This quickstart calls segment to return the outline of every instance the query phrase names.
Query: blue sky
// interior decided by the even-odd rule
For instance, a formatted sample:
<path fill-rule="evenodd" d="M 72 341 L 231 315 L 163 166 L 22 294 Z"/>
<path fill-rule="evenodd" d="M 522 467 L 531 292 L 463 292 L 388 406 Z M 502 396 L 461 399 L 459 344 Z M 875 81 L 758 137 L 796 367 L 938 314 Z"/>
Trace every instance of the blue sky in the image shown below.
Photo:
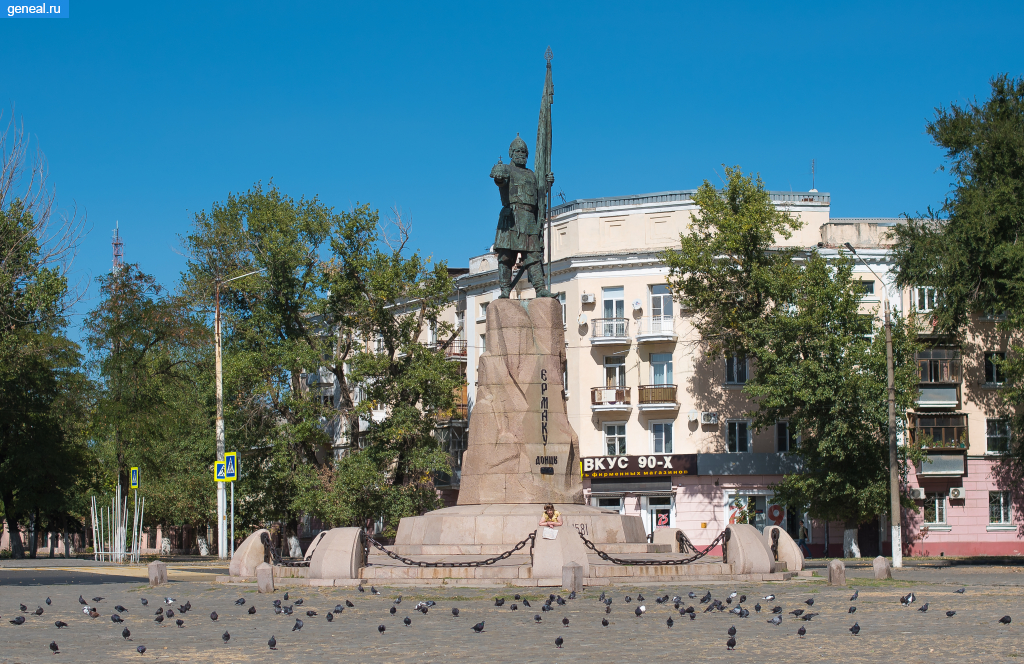
<path fill-rule="evenodd" d="M 413 223 L 413 246 L 459 266 L 491 245 L 499 202 L 488 171 L 519 131 L 533 147 L 544 72 L 543 50 L 552 46 L 555 87 L 553 169 L 567 199 L 695 188 L 706 178 L 716 182 L 723 163 L 759 172 L 770 189 L 809 189 L 811 158 L 817 161 L 817 189 L 832 192 L 832 216 L 893 216 L 935 205 L 947 191 L 949 178 L 937 169 L 943 156 L 923 131 L 936 106 L 988 95 L 988 78 L 1002 71 L 1020 77 L 1024 64 L 1019 35 L 1024 3 L 566 3 L 519 3 L 175 2 L 72 2 L 69 19 L 0 19 L 0 100 L 7 120 L 11 104 L 48 159 L 60 205 L 86 211 L 92 229 L 75 264 L 76 277 L 90 279 L 110 268 L 110 231 L 119 220 L 126 258 L 173 286 L 183 265 L 178 235 L 188 231 L 192 214 L 259 180 L 271 180 L 294 197 L 315 195 L 339 209 L 365 202 L 382 209 L 397 205 Z"/>

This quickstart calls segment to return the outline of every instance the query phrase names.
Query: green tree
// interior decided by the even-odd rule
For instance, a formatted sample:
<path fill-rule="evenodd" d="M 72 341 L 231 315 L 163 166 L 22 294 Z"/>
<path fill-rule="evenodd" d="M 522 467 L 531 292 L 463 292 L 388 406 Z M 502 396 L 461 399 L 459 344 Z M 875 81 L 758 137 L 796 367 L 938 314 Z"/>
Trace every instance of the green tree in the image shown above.
<path fill-rule="evenodd" d="M 952 189 L 938 210 L 930 210 L 926 215 L 910 217 L 892 230 L 898 285 L 905 287 L 931 286 L 937 290 L 936 307 L 930 314 L 938 331 L 964 343 L 974 316 L 985 313 L 1003 317 L 997 328 L 1012 340 L 1011 351 L 1001 368 L 1007 376 L 1006 389 L 1002 390 L 1004 415 L 1014 418 L 1012 456 L 1006 464 L 1017 482 L 1024 477 L 1024 451 L 1020 444 L 1024 423 L 1024 353 L 1020 333 L 1024 328 L 1024 78 L 1013 78 L 1004 74 L 991 79 L 991 96 L 983 102 L 971 101 L 936 109 L 935 118 L 925 126 L 934 143 L 945 151 L 946 163 L 941 166 L 952 175 Z"/>
<path fill-rule="evenodd" d="M 802 472 L 786 476 L 775 489 L 778 498 L 791 506 L 806 506 L 811 517 L 845 522 L 851 551 L 857 552 L 856 526 L 887 510 L 889 492 L 886 370 L 884 340 L 880 334 L 871 344 L 872 317 L 860 311 L 860 284 L 851 278 L 853 262 L 847 259 L 828 260 L 814 250 L 778 246 L 779 238 L 788 238 L 802 223 L 774 207 L 759 178 L 745 176 L 738 168 L 726 169 L 727 183 L 720 191 L 706 181 L 694 197 L 701 213 L 691 217 L 691 230 L 681 237 L 681 248 L 663 254 L 670 269 L 669 284 L 694 315 L 694 323 L 704 343 L 707 362 L 721 362 L 722 353 L 739 353 L 751 359 L 753 371 L 742 390 L 758 405 L 750 415 L 757 430 L 785 420 L 802 435 L 791 451 L 802 459 Z M 905 412 L 917 390 L 912 339 L 905 322 L 897 317 L 893 324 L 895 360 L 897 369 L 898 414 Z M 908 508 L 914 504 L 904 496 Z"/>
<path fill-rule="evenodd" d="M 189 258 L 184 287 L 207 312 L 214 282 L 256 271 L 221 291 L 225 323 L 225 368 L 228 445 L 244 458 L 240 492 L 247 496 L 239 511 L 248 525 L 283 519 L 295 554 L 298 518 L 307 513 L 333 525 L 362 525 L 381 518 L 392 533 L 399 518 L 437 506 L 431 476 L 450 467 L 432 432 L 437 418 L 452 407 L 456 388 L 462 384 L 458 368 L 440 353 L 416 343 L 424 325 L 436 320 L 454 289 L 445 265 L 407 251 L 408 231 L 399 224 L 397 236 L 383 236 L 378 214 L 364 205 L 340 214 L 315 198 L 294 200 L 273 187 L 256 186 L 196 215 L 194 231 L 183 239 Z M 341 440 L 346 450 L 337 456 L 335 445 Z"/>

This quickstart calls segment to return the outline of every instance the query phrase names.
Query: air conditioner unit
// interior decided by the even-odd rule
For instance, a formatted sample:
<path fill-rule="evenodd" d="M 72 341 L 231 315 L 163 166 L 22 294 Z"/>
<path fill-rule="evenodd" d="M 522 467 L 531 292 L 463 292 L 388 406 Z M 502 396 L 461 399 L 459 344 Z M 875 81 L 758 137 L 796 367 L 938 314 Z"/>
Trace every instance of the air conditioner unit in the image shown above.
<path fill-rule="evenodd" d="M 962 487 L 952 487 L 949 491 L 949 498 L 952 500 L 964 500 L 966 497 L 966 490 Z"/>
<path fill-rule="evenodd" d="M 593 304 L 596 302 L 596 298 L 595 294 L 583 293 L 581 297 L 581 303 L 585 305 L 588 304 Z"/>
<path fill-rule="evenodd" d="M 715 412 L 701 412 L 701 425 L 711 425 L 718 424 L 718 414 Z"/>
<path fill-rule="evenodd" d="M 914 500 L 925 500 L 925 488 L 911 488 L 910 490 L 911 498 Z"/>

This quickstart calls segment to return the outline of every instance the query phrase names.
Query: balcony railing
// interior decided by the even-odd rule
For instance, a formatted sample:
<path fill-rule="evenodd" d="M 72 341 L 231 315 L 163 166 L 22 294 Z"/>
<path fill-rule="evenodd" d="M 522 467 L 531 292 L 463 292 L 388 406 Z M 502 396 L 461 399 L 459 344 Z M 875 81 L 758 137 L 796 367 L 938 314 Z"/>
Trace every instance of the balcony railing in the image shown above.
<path fill-rule="evenodd" d="M 598 387 L 592 388 L 591 395 L 591 399 L 592 407 L 599 408 L 604 407 L 612 409 L 619 407 L 625 408 L 630 405 L 630 392 L 631 388 L 623 386 L 617 387 L 614 386 L 610 387 Z"/>
<path fill-rule="evenodd" d="M 468 419 L 468 404 L 464 403 L 457 403 L 449 410 L 445 412 L 448 418 L 449 419 L 460 420 L 464 420 Z"/>
<path fill-rule="evenodd" d="M 920 445 L 922 449 L 937 450 L 960 450 L 967 449 L 969 445 L 967 414 L 933 415 L 912 414 L 910 418 L 910 425 L 909 432 L 912 443 Z"/>
<path fill-rule="evenodd" d="M 656 385 L 641 385 L 638 389 L 639 405 L 650 405 L 667 404 L 676 405 L 676 394 L 677 386 L 673 384 L 660 384 Z"/>
<path fill-rule="evenodd" d="M 934 357 L 939 354 L 950 355 L 951 351 L 933 351 L 918 352 L 916 359 L 919 371 L 919 383 L 924 384 L 942 384 L 957 385 L 961 384 L 962 368 L 961 360 L 958 356 L 948 357 Z"/>
<path fill-rule="evenodd" d="M 463 339 L 455 339 L 444 350 L 447 359 L 460 360 L 465 361 L 467 356 L 467 341 Z M 444 342 L 431 342 L 424 345 L 433 350 L 441 350 Z"/>
<path fill-rule="evenodd" d="M 650 316 L 642 318 L 638 324 L 637 337 L 638 341 L 660 339 L 666 339 L 677 336 L 674 329 L 674 319 L 672 315 L 666 316 Z"/>
<path fill-rule="evenodd" d="M 598 318 L 593 320 L 591 336 L 592 342 L 603 342 L 607 343 L 612 342 L 629 342 L 629 320 L 625 318 Z"/>

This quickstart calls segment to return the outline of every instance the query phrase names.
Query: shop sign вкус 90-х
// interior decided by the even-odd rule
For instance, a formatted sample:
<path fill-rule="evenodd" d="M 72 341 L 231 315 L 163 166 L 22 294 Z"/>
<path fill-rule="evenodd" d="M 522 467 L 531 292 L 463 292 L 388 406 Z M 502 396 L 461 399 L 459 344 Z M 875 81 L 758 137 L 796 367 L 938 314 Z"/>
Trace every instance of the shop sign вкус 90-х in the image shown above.
<path fill-rule="evenodd" d="M 697 454 L 653 454 L 639 456 L 627 455 L 587 457 L 582 458 L 581 473 L 583 478 L 649 477 L 679 475 L 697 475 Z"/>

